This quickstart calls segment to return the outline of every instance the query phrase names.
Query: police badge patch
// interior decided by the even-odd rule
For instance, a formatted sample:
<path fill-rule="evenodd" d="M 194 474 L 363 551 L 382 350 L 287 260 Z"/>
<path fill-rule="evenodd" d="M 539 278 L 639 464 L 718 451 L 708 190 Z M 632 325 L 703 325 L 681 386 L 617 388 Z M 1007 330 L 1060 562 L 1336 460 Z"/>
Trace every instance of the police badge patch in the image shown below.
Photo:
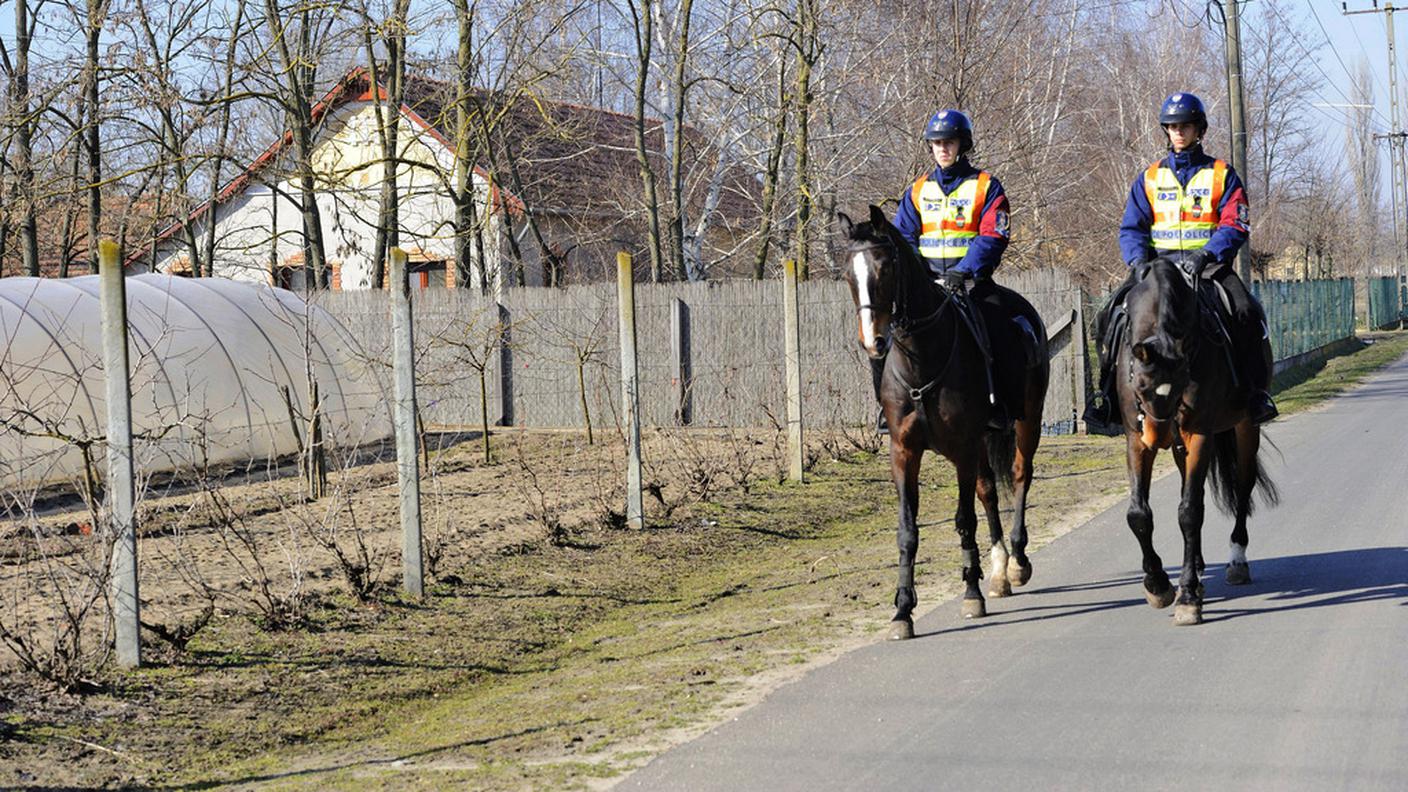
<path fill-rule="evenodd" d="M 1241 225 L 1249 229 L 1249 204 L 1243 203 L 1238 205 L 1237 212 L 1237 222 Z"/>
<path fill-rule="evenodd" d="M 1009 235 L 1009 216 L 1007 212 L 1003 211 L 997 211 L 995 217 L 995 231 L 999 234 L 1005 237 Z"/>

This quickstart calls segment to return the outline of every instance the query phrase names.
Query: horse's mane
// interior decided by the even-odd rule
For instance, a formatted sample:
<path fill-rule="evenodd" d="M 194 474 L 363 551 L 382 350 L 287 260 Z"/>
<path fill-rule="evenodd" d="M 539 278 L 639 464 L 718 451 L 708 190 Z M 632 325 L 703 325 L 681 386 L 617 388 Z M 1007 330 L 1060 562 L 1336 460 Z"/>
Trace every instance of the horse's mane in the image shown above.
<path fill-rule="evenodd" d="M 1132 325 L 1139 324 L 1140 317 L 1151 307 L 1155 313 L 1153 319 L 1154 335 L 1143 339 L 1130 339 L 1134 341 L 1142 341 L 1149 352 L 1169 360 L 1177 357 L 1174 348 L 1175 340 L 1189 337 L 1195 332 L 1197 319 L 1196 296 L 1175 264 L 1165 259 L 1158 259 L 1153 262 L 1144 278 L 1136 286 L 1128 301 Z"/>

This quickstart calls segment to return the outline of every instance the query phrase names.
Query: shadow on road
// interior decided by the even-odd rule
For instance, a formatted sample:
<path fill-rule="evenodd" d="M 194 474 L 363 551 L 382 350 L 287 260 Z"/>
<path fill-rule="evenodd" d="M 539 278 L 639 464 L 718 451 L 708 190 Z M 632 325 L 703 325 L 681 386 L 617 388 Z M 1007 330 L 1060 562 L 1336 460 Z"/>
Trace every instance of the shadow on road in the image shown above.
<path fill-rule="evenodd" d="M 1401 605 L 1408 606 L 1408 547 L 1380 547 L 1251 560 L 1253 582 L 1244 586 L 1232 586 L 1225 583 L 1223 564 L 1210 565 L 1203 577 L 1205 588 L 1204 622 L 1213 623 L 1241 617 L 1306 608 L 1318 608 L 1380 600 L 1399 600 Z M 1024 623 L 1066 618 L 1130 607 L 1147 607 L 1139 574 L 1026 590 L 1015 599 L 988 600 L 990 608 L 999 603 L 988 618 L 916 634 L 916 638 L 929 638 Z M 1042 603 L 1043 595 L 1105 590 L 1118 589 L 1137 595 L 1129 598 L 1092 601 Z M 1176 565 L 1165 568 L 1175 584 L 1180 571 Z"/>
<path fill-rule="evenodd" d="M 1221 566 L 1211 567 L 1205 580 L 1206 592 L 1204 619 L 1209 623 L 1253 615 L 1308 608 L 1318 608 L 1380 600 L 1399 600 L 1401 605 L 1408 605 L 1408 547 L 1378 547 L 1251 560 L 1253 582 L 1246 586 L 1229 586 L 1223 579 Z"/>

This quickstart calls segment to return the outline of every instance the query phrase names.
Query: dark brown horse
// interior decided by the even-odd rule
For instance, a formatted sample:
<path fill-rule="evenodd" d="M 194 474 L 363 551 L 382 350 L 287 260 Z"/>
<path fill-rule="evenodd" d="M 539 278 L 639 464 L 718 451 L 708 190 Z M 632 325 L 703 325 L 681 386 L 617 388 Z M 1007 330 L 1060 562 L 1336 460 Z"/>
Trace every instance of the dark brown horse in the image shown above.
<path fill-rule="evenodd" d="M 1201 542 L 1205 484 L 1211 476 L 1219 505 L 1235 518 L 1226 580 L 1235 585 L 1249 582 L 1247 518 L 1253 512 L 1252 492 L 1260 486 L 1264 501 L 1275 502 L 1277 495 L 1258 460 L 1261 431 L 1247 416 L 1247 383 L 1238 381 L 1232 367 L 1210 302 L 1201 301 L 1185 271 L 1166 259 L 1156 260 L 1129 290 L 1124 300 L 1126 323 L 1114 347 L 1116 390 L 1126 436 L 1131 499 L 1126 519 L 1143 552 L 1144 586 L 1148 603 L 1160 609 L 1175 601 L 1175 594 L 1152 543 L 1153 518 L 1148 499 L 1152 466 L 1159 449 L 1171 449 L 1183 481 L 1178 517 L 1184 540 L 1183 565 L 1176 595 L 1174 624 L 1191 625 L 1202 622 L 1203 587 L 1200 578 L 1204 565 Z"/>
<path fill-rule="evenodd" d="M 987 282 L 973 290 L 1000 289 L 1001 294 L 985 293 L 1010 309 L 1010 314 L 986 326 L 998 372 L 997 390 L 1016 418 L 1015 425 L 996 430 L 988 427 L 993 407 L 986 362 L 973 320 L 976 303 L 965 294 L 950 294 L 935 286 L 927 266 L 877 207 L 870 206 L 870 222 L 854 223 L 844 214 L 837 215 L 848 242 L 841 264 L 856 303 L 860 344 L 873 359 L 886 358 L 880 396 L 891 433 L 891 469 L 899 500 L 899 573 L 890 638 L 913 637 L 912 613 L 917 603 L 914 582 L 914 565 L 918 544 L 919 471 L 924 452 L 931 449 L 947 457 L 957 470 L 958 498 L 955 525 L 959 535 L 966 588 L 961 611 L 966 618 L 986 615 L 976 534 L 975 496 L 982 502 L 990 529 L 993 572 L 988 594 L 1001 598 L 1030 579 L 1032 568 L 1026 554 L 1025 504 L 1040 436 L 1042 410 L 1049 376 L 1046 331 L 1037 312 L 1016 293 Z M 997 481 L 1012 485 L 1015 496 L 1011 554 L 1007 550 L 999 517 Z"/>

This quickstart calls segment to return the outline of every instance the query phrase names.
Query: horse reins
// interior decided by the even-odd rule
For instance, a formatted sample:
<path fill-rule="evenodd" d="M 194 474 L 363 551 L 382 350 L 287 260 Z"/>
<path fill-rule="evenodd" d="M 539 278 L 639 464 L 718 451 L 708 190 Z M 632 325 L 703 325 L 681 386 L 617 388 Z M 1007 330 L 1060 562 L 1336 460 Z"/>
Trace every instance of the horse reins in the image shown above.
<path fill-rule="evenodd" d="M 912 361 L 916 357 L 915 352 L 900 341 L 899 336 L 913 337 L 938 321 L 944 312 L 955 300 L 951 295 L 944 298 L 936 309 L 927 315 L 918 319 L 910 319 L 908 312 L 908 288 L 902 288 L 897 278 L 894 298 L 890 307 L 891 322 L 896 332 L 895 347 L 901 349 Z M 914 403 L 921 406 L 924 398 L 943 378 L 956 356 L 959 334 L 955 332 L 949 353 L 942 367 L 937 374 L 921 387 L 915 388 L 896 372 L 901 385 L 905 387 Z M 898 251 L 893 241 L 887 240 L 848 245 L 848 252 L 854 253 L 879 248 L 888 249 L 894 258 L 898 258 Z M 868 309 L 874 311 L 875 307 L 868 303 L 857 303 L 856 312 Z"/>

